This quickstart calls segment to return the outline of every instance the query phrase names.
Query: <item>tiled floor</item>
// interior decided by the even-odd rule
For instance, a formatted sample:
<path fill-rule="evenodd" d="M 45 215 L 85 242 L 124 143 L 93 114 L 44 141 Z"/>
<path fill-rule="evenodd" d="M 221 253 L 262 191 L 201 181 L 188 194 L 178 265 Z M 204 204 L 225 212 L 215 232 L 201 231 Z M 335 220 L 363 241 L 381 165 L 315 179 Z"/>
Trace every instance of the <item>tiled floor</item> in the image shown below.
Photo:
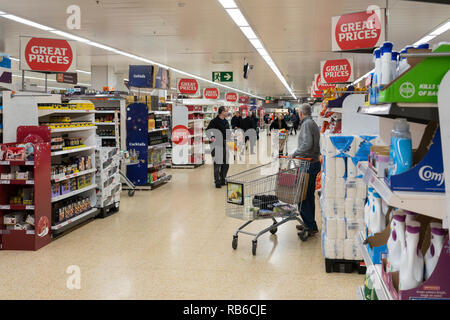
<path fill-rule="evenodd" d="M 363 276 L 358 274 L 326 273 L 321 252 L 320 237 L 311 238 L 306 242 L 300 242 L 293 222 L 280 227 L 276 236 L 266 235 L 259 239 L 256 257 L 251 255 L 251 238 L 244 235 L 240 236 L 237 251 L 231 248 L 232 235 L 241 222 L 225 216 L 224 210 L 225 198 L 225 189 L 215 189 L 212 182 L 212 167 L 207 165 L 193 170 L 172 170 L 173 181 L 151 192 L 137 192 L 131 199 L 123 192 L 119 213 L 105 219 L 98 219 L 87 224 L 36 252 L 0 251 L 0 269 L 2 273 L 0 284 L 0 299 L 356 299 L 356 287 L 363 284 Z M 69 265 L 79 266 L 81 271 L 81 289 L 68 289 L 65 284 L 70 275 L 65 272 Z M 230 173 L 242 171 L 244 166 L 231 167 Z M 268 222 L 257 222 L 255 228 Z M 295 144 L 293 140 L 289 145 L 291 150 Z"/>

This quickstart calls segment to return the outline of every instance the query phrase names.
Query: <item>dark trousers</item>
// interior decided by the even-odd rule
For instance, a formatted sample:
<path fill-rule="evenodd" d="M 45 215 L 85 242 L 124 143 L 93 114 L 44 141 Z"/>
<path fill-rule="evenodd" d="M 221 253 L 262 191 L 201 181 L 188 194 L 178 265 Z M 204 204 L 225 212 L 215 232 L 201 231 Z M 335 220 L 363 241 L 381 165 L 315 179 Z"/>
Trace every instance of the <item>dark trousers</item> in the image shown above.
<path fill-rule="evenodd" d="M 307 229 L 312 230 L 318 230 L 318 228 L 315 219 L 315 195 L 316 179 L 317 175 L 320 171 L 321 165 L 320 161 L 316 161 L 318 162 L 311 163 L 308 171 L 309 175 L 307 194 L 306 199 L 299 204 L 299 211 Z"/>
<path fill-rule="evenodd" d="M 226 163 L 222 164 L 218 164 L 214 163 L 214 177 L 215 183 L 216 185 L 220 185 L 225 183 L 225 181 L 229 167 L 229 164 Z"/>

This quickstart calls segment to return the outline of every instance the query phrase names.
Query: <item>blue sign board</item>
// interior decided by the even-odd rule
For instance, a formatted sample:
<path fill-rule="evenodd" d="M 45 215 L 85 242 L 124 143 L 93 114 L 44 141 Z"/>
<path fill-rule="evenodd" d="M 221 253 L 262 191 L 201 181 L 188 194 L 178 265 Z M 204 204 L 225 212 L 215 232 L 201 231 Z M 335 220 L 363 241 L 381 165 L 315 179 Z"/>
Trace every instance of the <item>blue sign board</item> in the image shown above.
<path fill-rule="evenodd" d="M 148 182 L 148 112 L 147 105 L 142 103 L 136 103 L 128 105 L 127 109 L 127 124 L 126 122 L 127 133 L 126 142 L 128 151 L 134 150 L 138 154 L 138 164 L 127 166 L 127 177 L 137 186 L 145 186 Z"/>
<path fill-rule="evenodd" d="M 142 88 L 152 88 L 153 86 L 153 66 L 145 65 L 130 65 L 129 68 L 129 86 L 133 87 Z"/>

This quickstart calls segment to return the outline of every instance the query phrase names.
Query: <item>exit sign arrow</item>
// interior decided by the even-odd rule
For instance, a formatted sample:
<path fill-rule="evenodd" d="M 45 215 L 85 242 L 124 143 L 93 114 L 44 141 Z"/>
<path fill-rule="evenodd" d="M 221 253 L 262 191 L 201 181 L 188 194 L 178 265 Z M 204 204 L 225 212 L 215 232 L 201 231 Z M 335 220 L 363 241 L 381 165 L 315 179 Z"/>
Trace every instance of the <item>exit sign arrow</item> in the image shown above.
<path fill-rule="evenodd" d="M 212 72 L 212 81 L 215 82 L 233 82 L 233 72 Z"/>
<path fill-rule="evenodd" d="M 224 78 L 228 81 L 233 77 L 228 73 L 227 72 L 224 76 Z"/>

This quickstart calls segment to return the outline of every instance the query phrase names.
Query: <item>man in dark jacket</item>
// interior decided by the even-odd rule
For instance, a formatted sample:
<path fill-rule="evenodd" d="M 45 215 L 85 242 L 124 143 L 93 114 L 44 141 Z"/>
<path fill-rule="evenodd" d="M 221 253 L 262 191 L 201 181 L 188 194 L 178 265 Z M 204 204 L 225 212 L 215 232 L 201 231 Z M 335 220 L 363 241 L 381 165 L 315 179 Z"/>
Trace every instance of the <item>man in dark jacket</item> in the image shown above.
<path fill-rule="evenodd" d="M 213 149 L 211 153 L 214 163 L 214 176 L 215 184 L 216 188 L 220 188 L 225 185 L 225 181 L 227 174 L 229 168 L 228 153 L 226 146 L 227 131 L 230 127 L 227 119 L 228 111 L 225 107 L 221 106 L 218 111 L 218 116 L 212 120 L 210 122 L 206 130 L 206 136 L 211 139 Z M 214 129 L 216 130 L 209 130 Z"/>
<path fill-rule="evenodd" d="M 320 160 L 320 132 L 318 127 L 311 116 L 311 108 L 309 104 L 305 103 L 301 107 L 299 116 L 302 122 L 298 138 L 298 146 L 294 153 L 289 157 L 311 158 L 312 160 L 308 169 L 309 176 L 306 199 L 299 205 L 299 210 L 307 231 L 307 235 L 314 235 L 319 231 L 315 219 L 315 195 L 316 177 L 320 170 L 321 165 Z M 303 226 L 298 225 L 297 229 L 301 231 L 305 231 Z"/>
<path fill-rule="evenodd" d="M 254 146 L 256 142 L 256 127 L 255 123 L 251 117 L 249 116 L 248 116 L 242 120 L 241 123 L 241 127 L 244 132 L 245 136 L 245 142 L 246 144 L 249 139 L 250 141 L 250 151 L 252 155 L 254 152 Z"/>
<path fill-rule="evenodd" d="M 241 124 L 242 118 L 240 115 L 239 111 L 236 111 L 234 115 L 231 120 L 231 125 L 232 129 L 234 129 L 241 128 Z"/>

